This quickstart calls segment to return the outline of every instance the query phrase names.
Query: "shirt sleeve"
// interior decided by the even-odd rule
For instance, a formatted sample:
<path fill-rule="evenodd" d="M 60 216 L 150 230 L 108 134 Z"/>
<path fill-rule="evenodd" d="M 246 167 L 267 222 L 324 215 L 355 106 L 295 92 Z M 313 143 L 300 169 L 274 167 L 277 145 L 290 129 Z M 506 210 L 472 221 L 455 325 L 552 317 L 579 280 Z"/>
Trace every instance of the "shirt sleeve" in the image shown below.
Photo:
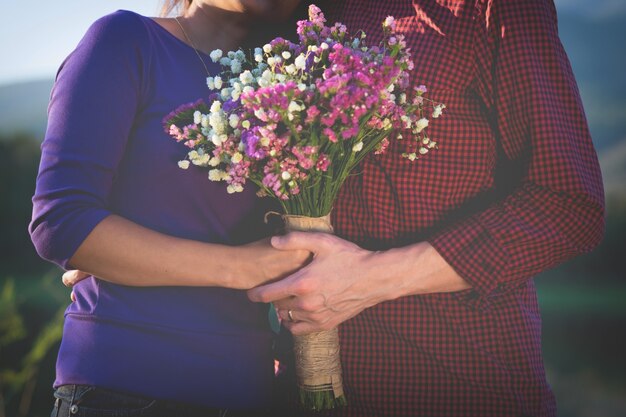
<path fill-rule="evenodd" d="M 570 258 L 594 248 L 602 238 L 604 230 L 604 199 L 601 175 L 576 83 L 569 62 L 558 37 L 556 11 L 551 0 L 490 1 L 486 22 L 492 50 L 492 64 L 488 76 L 491 85 L 492 99 L 490 112 L 500 147 L 500 178 L 496 178 L 499 198 L 488 208 L 447 227 L 428 240 L 456 271 L 471 284 L 481 297 L 489 296 L 500 284 L 529 278 Z"/>
<path fill-rule="evenodd" d="M 107 202 L 118 165 L 122 157 L 139 103 L 141 60 L 138 46 L 137 21 L 131 15 L 118 12 L 99 19 L 93 24 L 75 49 L 62 64 L 57 74 L 48 109 L 48 126 L 42 146 L 42 154 L 33 202 L 33 212 L 29 230 L 33 243 L 40 256 L 63 267 L 68 267 L 68 261 L 93 228 L 110 213 Z"/>

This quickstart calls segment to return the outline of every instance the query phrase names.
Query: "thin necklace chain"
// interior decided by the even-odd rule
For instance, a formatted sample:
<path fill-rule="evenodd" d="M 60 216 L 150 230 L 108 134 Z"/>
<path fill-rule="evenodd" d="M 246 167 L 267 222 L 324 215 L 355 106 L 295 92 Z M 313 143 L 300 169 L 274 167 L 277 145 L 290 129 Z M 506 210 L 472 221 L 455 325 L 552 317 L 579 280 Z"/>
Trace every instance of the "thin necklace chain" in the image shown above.
<path fill-rule="evenodd" d="M 202 58 L 199 52 L 191 38 L 189 37 L 180 21 L 179 20 L 177 16 L 175 16 L 174 19 L 177 23 L 186 39 L 191 46 L 195 52 L 206 72 L 208 77 L 211 77 L 211 75 L 204 60 Z"/>

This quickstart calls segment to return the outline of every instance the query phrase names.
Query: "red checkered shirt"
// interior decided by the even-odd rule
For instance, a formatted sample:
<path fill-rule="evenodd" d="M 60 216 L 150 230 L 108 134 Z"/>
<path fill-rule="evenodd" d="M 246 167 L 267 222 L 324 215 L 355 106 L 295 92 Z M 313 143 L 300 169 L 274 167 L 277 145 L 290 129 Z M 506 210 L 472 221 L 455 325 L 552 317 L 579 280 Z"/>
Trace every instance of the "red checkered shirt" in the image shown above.
<path fill-rule="evenodd" d="M 541 322 L 532 276 L 594 247 L 602 238 L 604 227 L 604 196 L 599 166 L 572 71 L 557 34 L 556 10 L 550 0 L 346 0 L 326 5 L 328 21 L 342 21 L 353 32 L 363 28 L 371 45 L 380 41 L 382 20 L 393 14 L 412 51 L 415 67 L 413 83 L 427 85 L 429 97 L 448 105 L 443 116 L 427 127 L 429 137 L 439 143 L 439 148 L 413 162 L 401 158 L 401 153 L 416 150 L 411 140 L 393 141 L 385 155 L 367 157 L 359 172 L 346 183 L 332 214 L 337 234 L 370 249 L 385 249 L 428 240 L 459 274 L 473 286 L 471 290 L 406 297 L 374 306 L 340 326 L 344 381 L 350 407 L 330 413 L 339 416 L 461 416 L 466 417 L 555 416 L 555 400 L 545 376 L 541 352 Z"/>

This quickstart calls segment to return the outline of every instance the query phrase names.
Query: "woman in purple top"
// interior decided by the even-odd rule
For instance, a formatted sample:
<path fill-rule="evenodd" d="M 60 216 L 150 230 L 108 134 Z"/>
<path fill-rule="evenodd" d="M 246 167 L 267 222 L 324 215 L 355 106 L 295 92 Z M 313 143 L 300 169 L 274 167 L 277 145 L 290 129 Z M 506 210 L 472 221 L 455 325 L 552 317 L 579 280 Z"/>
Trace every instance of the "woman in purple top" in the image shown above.
<path fill-rule="evenodd" d="M 298 0 L 234 1 L 184 1 L 181 17 L 152 19 L 127 11 L 118 11 L 96 21 L 59 69 L 50 102 L 48 127 L 43 145 L 30 232 L 39 255 L 63 267 L 80 269 L 93 275 L 74 286 L 75 300 L 67 309 L 63 338 L 58 355 L 54 415 L 147 415 L 151 416 L 200 415 L 249 415 L 268 406 L 273 380 L 272 338 L 267 319 L 267 306 L 250 302 L 243 291 L 280 277 L 298 268 L 308 256 L 307 252 L 282 252 L 272 248 L 260 227 L 266 207 L 252 189 L 230 196 L 223 185 L 209 181 L 204 170 L 180 170 L 176 164 L 188 151 L 164 132 L 161 119 L 178 105 L 195 100 L 208 93 L 205 79 L 220 70 L 207 54 L 214 49 L 234 50 L 252 36 L 251 21 L 273 21 L 291 15 Z"/>

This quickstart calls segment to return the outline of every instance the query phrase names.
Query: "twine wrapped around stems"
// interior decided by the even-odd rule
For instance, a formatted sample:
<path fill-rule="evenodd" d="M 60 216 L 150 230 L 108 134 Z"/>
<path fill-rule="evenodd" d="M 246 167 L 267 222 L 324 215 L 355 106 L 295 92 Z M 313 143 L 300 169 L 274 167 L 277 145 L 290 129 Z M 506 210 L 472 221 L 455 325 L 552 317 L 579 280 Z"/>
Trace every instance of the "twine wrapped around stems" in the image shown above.
<path fill-rule="evenodd" d="M 346 401 L 343 390 L 338 329 L 334 328 L 330 330 L 304 335 L 294 335 L 294 348 L 296 372 L 300 394 L 301 403 L 305 408 L 313 410 L 323 410 L 345 405 Z M 333 233 L 333 228 L 330 221 L 330 214 L 322 217 L 312 217 L 296 215 L 282 215 L 286 231 L 301 231 Z"/>

